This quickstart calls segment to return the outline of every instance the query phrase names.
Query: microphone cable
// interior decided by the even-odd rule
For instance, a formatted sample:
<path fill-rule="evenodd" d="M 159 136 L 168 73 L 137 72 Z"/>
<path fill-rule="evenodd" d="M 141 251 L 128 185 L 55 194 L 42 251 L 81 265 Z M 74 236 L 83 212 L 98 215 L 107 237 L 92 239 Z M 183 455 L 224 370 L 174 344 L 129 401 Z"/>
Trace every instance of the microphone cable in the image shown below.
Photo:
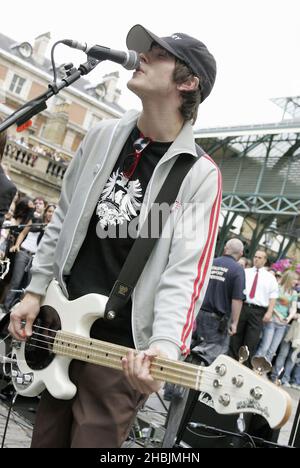
<path fill-rule="evenodd" d="M 57 83 L 57 73 L 54 56 L 54 52 L 55 48 L 58 44 L 63 43 L 63 40 L 58 40 L 60 41 L 55 42 L 52 47 L 51 50 L 51 62 L 53 73 L 53 81 L 56 86 Z"/>

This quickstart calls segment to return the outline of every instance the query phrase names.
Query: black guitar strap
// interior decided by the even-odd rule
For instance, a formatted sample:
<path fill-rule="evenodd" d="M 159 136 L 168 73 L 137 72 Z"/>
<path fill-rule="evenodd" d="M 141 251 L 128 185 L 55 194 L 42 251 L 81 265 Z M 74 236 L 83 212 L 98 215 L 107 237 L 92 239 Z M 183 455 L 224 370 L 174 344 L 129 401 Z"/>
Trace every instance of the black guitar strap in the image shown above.
<path fill-rule="evenodd" d="M 180 154 L 170 170 L 168 175 L 142 227 L 139 235 L 136 239 L 129 253 L 116 282 L 109 296 L 104 315 L 105 320 L 114 320 L 130 298 L 134 288 L 149 258 L 157 240 L 161 234 L 168 218 L 164 215 L 159 223 L 158 230 L 155 236 L 151 237 L 151 218 L 154 214 L 155 206 L 166 202 L 170 207 L 175 201 L 183 180 L 195 162 L 199 159 L 189 154 Z M 196 145 L 197 153 L 200 158 L 204 153 L 201 147 Z"/>

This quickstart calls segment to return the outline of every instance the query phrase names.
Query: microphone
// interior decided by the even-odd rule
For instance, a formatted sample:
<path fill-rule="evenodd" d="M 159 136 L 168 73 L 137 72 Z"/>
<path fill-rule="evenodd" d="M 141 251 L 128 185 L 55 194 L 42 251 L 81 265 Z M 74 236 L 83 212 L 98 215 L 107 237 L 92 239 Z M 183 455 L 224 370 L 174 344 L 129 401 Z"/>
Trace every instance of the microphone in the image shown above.
<path fill-rule="evenodd" d="M 131 70 L 139 68 L 140 60 L 138 54 L 134 50 L 122 51 L 116 50 L 106 47 L 98 45 L 95 45 L 89 48 L 86 43 L 81 43 L 77 41 L 67 39 L 60 41 L 70 47 L 84 51 L 87 55 L 93 58 L 100 60 L 109 60 L 120 64 L 128 70 Z"/>

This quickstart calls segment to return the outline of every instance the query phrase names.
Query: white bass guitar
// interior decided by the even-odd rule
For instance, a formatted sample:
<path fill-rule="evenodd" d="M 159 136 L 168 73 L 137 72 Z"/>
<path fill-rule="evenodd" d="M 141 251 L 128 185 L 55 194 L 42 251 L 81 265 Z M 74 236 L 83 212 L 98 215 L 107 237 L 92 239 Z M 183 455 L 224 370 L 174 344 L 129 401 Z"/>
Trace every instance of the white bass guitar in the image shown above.
<path fill-rule="evenodd" d="M 76 388 L 69 378 L 69 366 L 72 359 L 83 361 L 122 370 L 121 361 L 128 348 L 89 338 L 90 329 L 95 320 L 103 316 L 107 300 L 106 296 L 95 294 L 89 294 L 73 301 L 67 300 L 56 281 L 52 281 L 49 286 L 38 317 L 33 327 L 33 336 L 25 342 L 13 341 L 12 352 L 12 377 L 14 386 L 20 395 L 32 397 L 38 395 L 46 388 L 56 399 L 71 399 L 76 393 Z M 219 413 L 225 414 L 242 413 L 254 413 L 262 415 L 272 428 L 282 426 L 289 418 L 291 411 L 291 400 L 288 393 L 228 356 L 220 355 L 209 368 L 158 357 L 153 360 L 150 372 L 155 379 L 177 384 L 209 394 L 213 401 L 214 409 Z"/>

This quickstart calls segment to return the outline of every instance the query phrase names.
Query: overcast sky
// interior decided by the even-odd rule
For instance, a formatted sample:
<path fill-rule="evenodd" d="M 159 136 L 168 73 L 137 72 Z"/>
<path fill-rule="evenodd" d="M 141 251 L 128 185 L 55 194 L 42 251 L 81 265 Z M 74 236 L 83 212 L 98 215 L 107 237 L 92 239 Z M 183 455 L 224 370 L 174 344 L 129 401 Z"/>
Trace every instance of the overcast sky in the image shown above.
<path fill-rule="evenodd" d="M 207 100 L 200 106 L 199 117 L 195 128 L 279 121 L 283 113 L 268 100 L 273 97 L 300 95 L 300 0 L 132 0 L 85 0 L 81 2 L 72 0 L 51 0 L 47 2 L 36 0 L 3 0 L 1 7 L 1 32 L 13 39 L 32 42 L 35 37 L 45 32 L 51 32 L 51 44 L 60 39 L 69 38 L 122 50 L 126 48 L 125 41 L 128 30 L 135 24 L 139 23 L 158 35 L 163 36 L 182 31 L 203 41 L 215 56 L 218 67 L 218 74 L 214 90 Z M 103 62 L 87 77 L 93 82 L 101 81 L 102 76 L 112 71 L 119 70 L 121 77 L 119 85 L 122 90 L 122 97 L 120 102 L 125 108 L 140 107 L 138 99 L 127 90 L 126 83 L 132 73 L 111 62 Z M 57 49 L 58 62 L 74 61 L 76 66 L 85 61 L 84 54 L 60 45 Z"/>

